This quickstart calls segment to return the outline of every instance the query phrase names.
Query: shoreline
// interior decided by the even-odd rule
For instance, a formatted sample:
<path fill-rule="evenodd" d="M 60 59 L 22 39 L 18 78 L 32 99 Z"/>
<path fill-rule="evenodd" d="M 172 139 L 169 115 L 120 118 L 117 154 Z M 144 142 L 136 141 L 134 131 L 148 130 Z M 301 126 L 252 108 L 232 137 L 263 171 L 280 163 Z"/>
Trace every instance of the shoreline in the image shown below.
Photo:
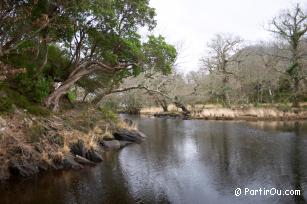
<path fill-rule="evenodd" d="M 259 108 L 255 107 L 241 108 L 227 108 L 215 107 L 213 108 L 190 109 L 190 114 L 185 114 L 180 110 L 172 110 L 168 112 L 164 112 L 156 108 L 145 108 L 140 111 L 140 115 L 148 116 L 160 118 L 177 118 L 189 120 L 191 119 L 200 120 L 223 120 L 228 121 L 232 120 L 255 121 L 285 121 L 289 120 L 293 121 L 298 120 L 307 120 L 307 109 L 305 108 L 298 109 L 292 108 L 288 110 L 280 110 L 275 107 L 269 107 Z"/>
<path fill-rule="evenodd" d="M 29 177 L 44 172 L 63 170 L 78 170 L 93 167 L 102 162 L 105 162 L 103 158 L 106 152 L 119 150 L 131 144 L 144 142 L 146 136 L 138 130 L 132 121 L 121 121 L 119 118 L 111 122 L 109 118 L 101 117 L 101 111 L 88 110 L 78 112 L 76 111 L 67 112 L 60 115 L 52 115 L 47 117 L 35 116 L 21 110 L 17 110 L 12 114 L 4 114 L 0 115 L 0 160 L 1 164 L 0 169 L 0 181 L 8 181 L 17 178 Z"/>

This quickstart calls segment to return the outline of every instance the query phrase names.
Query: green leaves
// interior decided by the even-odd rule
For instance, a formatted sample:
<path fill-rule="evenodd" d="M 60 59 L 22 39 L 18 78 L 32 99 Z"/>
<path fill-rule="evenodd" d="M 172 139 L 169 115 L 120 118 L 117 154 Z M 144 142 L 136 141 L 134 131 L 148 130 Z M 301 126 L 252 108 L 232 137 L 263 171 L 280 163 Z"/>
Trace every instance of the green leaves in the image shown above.
<path fill-rule="evenodd" d="M 46 96 L 48 96 L 51 86 L 51 80 L 41 75 L 39 75 L 34 77 L 35 73 L 28 72 L 24 74 L 20 74 L 17 78 L 17 87 L 20 93 L 27 96 L 31 101 L 41 103 Z"/>
<path fill-rule="evenodd" d="M 35 102 L 42 102 L 50 92 L 52 82 L 68 82 L 70 77 L 80 71 L 77 84 L 91 93 L 101 89 L 106 89 L 118 86 L 124 78 L 131 76 L 137 76 L 144 71 L 151 69 L 166 74 L 170 73 L 177 56 L 176 49 L 171 45 L 167 44 L 162 36 L 150 36 L 147 42 L 143 43 L 138 30 L 142 27 L 152 30 L 156 25 L 154 8 L 150 7 L 149 0 L 49 0 L 15 1 L 6 2 L 4 7 L 0 7 L 0 11 L 5 15 L 6 10 L 12 9 L 12 14 L 7 14 L 6 18 L 0 19 L 0 33 L 4 33 L 0 38 L 1 42 L 7 43 L 7 47 L 1 47 L 1 50 L 10 50 L 4 55 L 0 56 L 0 60 L 16 67 L 27 67 L 27 73 L 21 74 L 15 81 L 19 91 Z M 106 69 L 92 67 L 102 65 Z M 91 64 L 90 68 L 81 66 Z M 83 69 L 88 69 L 86 73 Z"/>
<path fill-rule="evenodd" d="M 177 52 L 174 46 L 166 43 L 165 38 L 160 35 L 160 36 L 157 37 L 153 36 L 149 36 L 148 43 L 147 41 L 144 45 L 145 61 L 146 66 L 151 68 L 152 67 L 153 67 L 157 70 L 162 72 L 163 74 L 167 74 L 171 73 L 174 64 L 177 56 Z"/>

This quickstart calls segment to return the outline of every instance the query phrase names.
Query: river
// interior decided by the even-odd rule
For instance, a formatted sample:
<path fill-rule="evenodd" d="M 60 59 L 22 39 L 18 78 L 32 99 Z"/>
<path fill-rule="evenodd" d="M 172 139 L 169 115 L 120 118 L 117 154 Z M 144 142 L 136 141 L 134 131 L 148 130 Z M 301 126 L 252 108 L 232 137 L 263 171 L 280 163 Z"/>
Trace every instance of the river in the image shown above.
<path fill-rule="evenodd" d="M 0 185 L 0 203 L 37 203 L 42 204 L 53 203 L 108 203 L 112 204 L 121 203 L 218 203 L 306 203 L 307 196 L 307 122 L 248 122 L 163 119 L 132 116 L 122 116 L 134 120 L 138 125 L 139 129 L 148 136 L 144 143 L 131 145 L 117 152 L 106 152 L 105 161 L 94 168 L 86 168 L 80 171 L 62 171 L 47 173 L 24 179 L 17 179 Z M 280 189 L 282 193 L 286 190 L 300 190 L 300 196 L 262 195 L 252 195 L 255 189 L 263 190 Z M 241 196 L 235 196 L 234 191 L 238 188 L 242 188 Z M 248 187 L 249 193 L 243 194 Z"/>

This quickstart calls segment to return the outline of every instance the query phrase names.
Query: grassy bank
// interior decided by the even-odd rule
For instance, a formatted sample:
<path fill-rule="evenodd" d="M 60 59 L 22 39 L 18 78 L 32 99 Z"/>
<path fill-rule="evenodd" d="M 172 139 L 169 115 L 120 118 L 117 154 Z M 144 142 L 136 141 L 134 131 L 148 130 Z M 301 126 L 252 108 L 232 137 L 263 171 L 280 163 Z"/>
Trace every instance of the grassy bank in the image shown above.
<path fill-rule="evenodd" d="M 306 104 L 302 104 L 301 108 L 293 108 L 288 104 L 284 104 L 268 105 L 264 104 L 258 107 L 252 106 L 239 106 L 228 108 L 223 107 L 219 105 L 206 105 L 186 106 L 190 112 L 190 118 L 195 119 L 221 120 L 300 120 L 307 119 L 307 111 Z M 141 109 L 140 113 L 144 115 L 152 115 L 160 117 L 182 117 L 182 110 L 179 108 L 177 108 L 173 105 L 169 105 L 168 112 L 164 112 L 162 108 L 156 107 L 150 107 Z"/>

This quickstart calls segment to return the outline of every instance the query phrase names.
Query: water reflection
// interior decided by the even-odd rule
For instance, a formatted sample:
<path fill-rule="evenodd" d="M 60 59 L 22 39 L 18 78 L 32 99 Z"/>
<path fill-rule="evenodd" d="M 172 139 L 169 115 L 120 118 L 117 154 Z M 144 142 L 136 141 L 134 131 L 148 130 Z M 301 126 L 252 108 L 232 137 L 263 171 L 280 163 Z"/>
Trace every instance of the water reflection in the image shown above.
<path fill-rule="evenodd" d="M 39 178 L 35 178 L 13 182 L 1 186 L 0 203 L 306 203 L 307 171 L 306 147 L 307 141 L 307 126 L 306 122 L 232 122 L 210 121 L 188 121 L 165 119 L 155 119 L 132 117 L 138 124 L 140 129 L 144 131 L 148 137 L 144 144 L 130 146 L 117 153 L 109 153 L 105 155 L 106 162 L 95 168 L 78 171 L 61 172 L 44 175 Z M 258 196 L 234 197 L 234 191 L 236 187 L 258 189 L 256 188 L 301 189 L 305 195 L 299 196 Z"/>

